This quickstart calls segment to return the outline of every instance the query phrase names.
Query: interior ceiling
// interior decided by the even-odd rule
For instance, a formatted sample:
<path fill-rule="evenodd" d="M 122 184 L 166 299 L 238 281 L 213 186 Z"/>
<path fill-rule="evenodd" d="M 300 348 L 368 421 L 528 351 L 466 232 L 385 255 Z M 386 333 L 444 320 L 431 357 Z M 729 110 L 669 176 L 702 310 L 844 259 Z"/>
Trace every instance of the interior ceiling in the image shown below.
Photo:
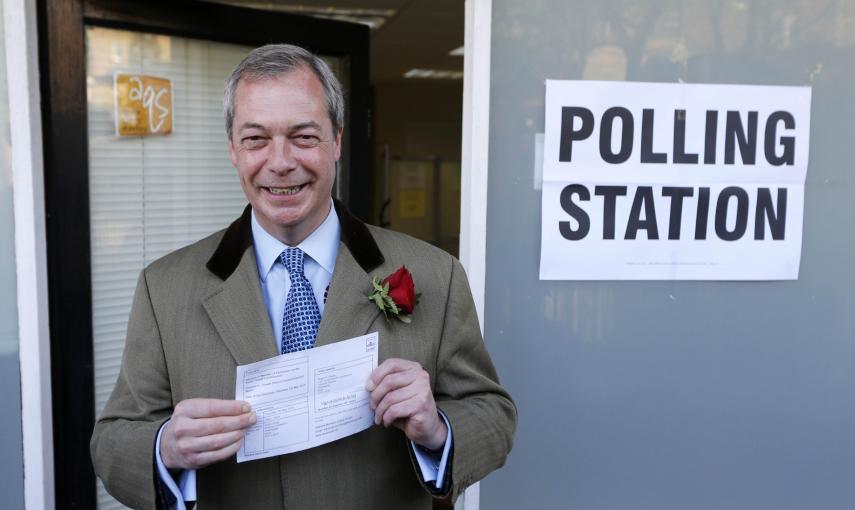
<path fill-rule="evenodd" d="M 301 7 L 316 10 L 320 8 L 333 8 L 365 13 L 367 18 L 383 11 L 393 11 L 390 17 L 371 33 L 370 77 L 373 84 L 413 81 L 402 77 L 404 73 L 412 68 L 463 71 L 463 57 L 448 55 L 449 51 L 464 45 L 464 0 L 267 0 L 213 0 L 218 2 L 269 10 L 287 10 L 291 12 Z"/>

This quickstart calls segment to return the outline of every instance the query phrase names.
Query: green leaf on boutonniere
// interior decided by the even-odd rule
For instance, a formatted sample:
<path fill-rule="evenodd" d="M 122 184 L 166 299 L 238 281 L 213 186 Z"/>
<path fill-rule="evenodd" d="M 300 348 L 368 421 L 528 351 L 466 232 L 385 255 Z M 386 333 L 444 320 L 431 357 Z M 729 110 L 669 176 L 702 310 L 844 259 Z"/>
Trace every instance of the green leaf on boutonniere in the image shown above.
<path fill-rule="evenodd" d="M 369 298 L 373 298 L 374 301 L 380 309 L 381 311 L 385 311 L 385 305 L 382 294 L 374 294 Z"/>

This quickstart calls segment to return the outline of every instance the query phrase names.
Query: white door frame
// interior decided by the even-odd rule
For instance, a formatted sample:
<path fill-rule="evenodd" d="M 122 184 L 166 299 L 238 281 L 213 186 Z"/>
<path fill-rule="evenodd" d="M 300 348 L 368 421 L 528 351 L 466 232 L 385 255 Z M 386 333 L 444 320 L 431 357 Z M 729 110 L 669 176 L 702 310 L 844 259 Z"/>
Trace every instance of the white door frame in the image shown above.
<path fill-rule="evenodd" d="M 491 17 L 492 0 L 465 0 L 463 121 L 462 132 L 460 256 L 461 262 L 466 269 L 483 335 L 486 261 L 487 186 L 488 178 L 491 32 Z M 455 506 L 456 510 L 478 510 L 480 503 L 480 484 L 476 483 L 466 490 Z"/>
<path fill-rule="evenodd" d="M 21 386 L 24 492 L 25 509 L 51 509 L 55 508 L 50 349 L 48 314 L 47 262 L 39 74 L 36 11 L 35 0 L 2 0 L 7 83 L 11 132 L 11 159 L 13 171 L 13 183 L 19 352 Z"/>

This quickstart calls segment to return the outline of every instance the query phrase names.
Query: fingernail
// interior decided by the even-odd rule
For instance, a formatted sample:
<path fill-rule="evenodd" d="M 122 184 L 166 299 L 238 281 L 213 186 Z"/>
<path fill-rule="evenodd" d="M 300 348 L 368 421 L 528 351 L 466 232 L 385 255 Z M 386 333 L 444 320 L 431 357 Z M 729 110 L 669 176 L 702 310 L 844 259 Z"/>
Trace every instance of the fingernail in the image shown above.
<path fill-rule="evenodd" d="M 244 404 L 242 408 L 241 406 L 241 410 L 246 413 L 247 413 L 253 408 L 249 407 L 249 404 Z"/>
<path fill-rule="evenodd" d="M 375 385 L 373 381 L 369 379 L 369 380 L 366 384 L 366 390 L 370 392 L 374 390 L 376 386 Z"/>
<path fill-rule="evenodd" d="M 380 423 L 380 417 L 375 415 L 374 420 L 375 425 L 379 425 Z"/>
<path fill-rule="evenodd" d="M 258 416 L 256 416 L 254 412 L 253 413 L 249 415 L 249 423 L 250 425 L 254 425 L 257 420 L 258 422 Z"/>

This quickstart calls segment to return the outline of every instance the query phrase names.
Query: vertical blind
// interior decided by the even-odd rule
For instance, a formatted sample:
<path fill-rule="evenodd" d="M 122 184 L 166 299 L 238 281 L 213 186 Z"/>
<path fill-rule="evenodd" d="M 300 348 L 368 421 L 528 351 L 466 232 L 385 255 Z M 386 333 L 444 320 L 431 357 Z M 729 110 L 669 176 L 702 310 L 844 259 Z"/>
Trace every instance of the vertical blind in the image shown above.
<path fill-rule="evenodd" d="M 129 312 L 138 275 L 146 265 L 169 252 L 221 229 L 239 215 L 246 202 L 235 169 L 230 165 L 222 111 L 222 90 L 229 73 L 248 51 L 247 47 L 190 39 L 93 27 L 86 30 L 91 238 L 93 314 L 93 337 L 96 413 L 100 413 L 108 399 L 119 373 Z M 139 73 L 171 79 L 173 89 L 173 133 L 166 135 L 119 137 L 115 134 L 113 76 L 115 72 Z M 99 482 L 98 503 L 100 509 L 123 508 L 110 497 Z"/>

